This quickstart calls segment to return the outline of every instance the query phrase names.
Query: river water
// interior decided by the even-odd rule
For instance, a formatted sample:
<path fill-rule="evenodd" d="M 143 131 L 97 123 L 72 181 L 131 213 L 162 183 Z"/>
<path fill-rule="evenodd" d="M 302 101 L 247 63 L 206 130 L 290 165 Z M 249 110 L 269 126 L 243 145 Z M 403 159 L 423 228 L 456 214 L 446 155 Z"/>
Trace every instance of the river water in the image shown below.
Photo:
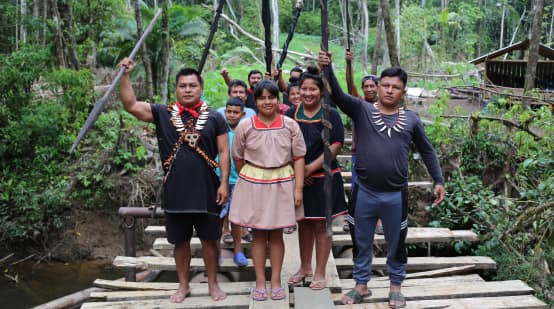
<path fill-rule="evenodd" d="M 0 281 L 0 308 L 29 308 L 72 293 L 91 287 L 94 280 L 99 278 L 106 279 L 116 279 L 124 276 L 124 271 L 113 268 L 110 260 L 96 260 L 92 261 L 81 261 L 73 263 L 62 263 L 58 262 L 42 263 L 35 265 L 34 261 L 23 262 L 14 266 L 3 265 L 2 270 L 2 275 Z M 17 283 L 6 276 L 17 277 Z"/>

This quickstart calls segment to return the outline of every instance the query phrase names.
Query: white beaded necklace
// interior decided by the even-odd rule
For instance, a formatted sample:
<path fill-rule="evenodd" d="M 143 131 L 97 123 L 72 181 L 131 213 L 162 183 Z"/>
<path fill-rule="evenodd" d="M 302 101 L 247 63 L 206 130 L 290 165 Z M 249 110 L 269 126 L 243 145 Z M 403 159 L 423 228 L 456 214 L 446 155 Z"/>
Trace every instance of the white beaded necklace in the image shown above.
<path fill-rule="evenodd" d="M 406 118 L 405 111 L 403 107 L 399 107 L 398 114 L 398 118 L 392 127 L 389 127 L 385 122 L 379 108 L 380 103 L 376 102 L 373 106 L 379 111 L 375 112 L 372 112 L 372 120 L 375 125 L 379 128 L 377 132 L 382 132 L 386 130 L 386 133 L 390 139 L 392 130 L 396 131 L 397 133 L 401 133 L 404 129 L 406 125 Z"/>
<path fill-rule="evenodd" d="M 198 118 L 195 123 L 195 129 L 200 132 L 204 127 L 207 121 L 209 115 L 208 106 L 204 101 L 200 108 L 200 113 Z M 179 114 L 179 109 L 175 103 L 171 109 L 171 120 L 175 127 L 178 132 L 182 132 L 186 129 L 183 122 Z"/>

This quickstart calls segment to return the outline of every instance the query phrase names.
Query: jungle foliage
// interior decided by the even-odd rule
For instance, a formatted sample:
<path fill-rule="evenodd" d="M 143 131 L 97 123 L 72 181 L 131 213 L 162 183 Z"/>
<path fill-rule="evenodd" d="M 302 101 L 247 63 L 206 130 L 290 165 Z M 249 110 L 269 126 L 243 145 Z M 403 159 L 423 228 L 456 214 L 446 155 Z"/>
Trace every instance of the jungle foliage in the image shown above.
<path fill-rule="evenodd" d="M 156 201 L 160 175 L 160 169 L 152 126 L 141 123 L 122 111 L 115 96 L 75 154 L 68 149 L 103 88 L 97 86 L 109 84 L 118 61 L 130 52 L 138 38 L 132 0 L 47 1 L 9 0 L 0 2 L 0 242 L 6 246 L 47 248 L 57 232 L 70 222 L 72 209 L 107 209 L 129 205 L 148 205 Z M 435 124 L 428 126 L 428 133 L 439 152 L 448 182 L 448 195 L 442 207 L 430 209 L 436 219 L 432 225 L 454 228 L 472 228 L 481 235 L 482 241 L 477 247 L 457 243 L 458 250 L 471 250 L 494 257 L 499 264 L 498 278 L 524 279 L 540 289 L 543 298 L 552 302 L 554 243 L 552 216 L 554 195 L 554 127 L 551 111 L 545 108 L 535 109 L 498 95 L 480 112 L 468 118 L 446 117 L 447 96 L 434 106 Z M 451 80 L 421 81 L 410 85 L 438 89 L 453 85 L 477 85 L 477 80 L 463 77 L 474 68 L 466 61 L 528 37 L 531 23 L 532 0 L 487 1 L 481 0 L 450 1 L 446 8 L 440 0 L 402 0 L 400 11 L 400 63 L 409 70 L 425 73 L 459 74 L 460 78 Z M 163 81 L 161 24 L 156 25 L 146 44 L 151 61 L 155 99 L 160 98 L 161 83 L 166 82 L 170 99 L 174 90 L 171 76 L 182 66 L 197 67 L 209 31 L 214 0 L 146 1 L 139 2 L 144 28 L 150 22 L 158 5 L 169 4 L 168 13 L 171 52 L 169 81 Z M 221 19 L 205 69 L 205 98 L 214 107 L 222 106 L 228 94 L 218 70 L 226 66 L 233 77 L 245 79 L 249 69 L 263 69 L 263 49 L 260 44 L 243 34 L 241 30 L 260 38 L 262 26 L 259 1 L 228 0 L 223 13 L 241 28 Z M 319 1 L 304 1 L 304 6 L 290 50 L 296 52 L 284 64 L 285 73 L 298 62 L 310 62 L 319 49 Z M 377 30 L 378 0 L 368 0 L 369 46 L 364 46 L 362 1 L 350 1 L 350 20 L 356 82 L 364 75 L 362 54 L 373 54 Z M 339 79 L 344 80 L 344 0 L 329 1 L 330 45 Z M 292 19 L 295 0 L 278 0 L 280 40 L 282 45 Z M 546 1 L 542 41 L 552 46 L 553 1 Z M 139 98 L 145 98 L 144 85 L 146 72 L 139 56 L 133 78 Z M 382 46 L 376 49 L 379 69 L 387 65 L 386 49 Z M 52 6 L 57 3 L 58 19 Z"/>

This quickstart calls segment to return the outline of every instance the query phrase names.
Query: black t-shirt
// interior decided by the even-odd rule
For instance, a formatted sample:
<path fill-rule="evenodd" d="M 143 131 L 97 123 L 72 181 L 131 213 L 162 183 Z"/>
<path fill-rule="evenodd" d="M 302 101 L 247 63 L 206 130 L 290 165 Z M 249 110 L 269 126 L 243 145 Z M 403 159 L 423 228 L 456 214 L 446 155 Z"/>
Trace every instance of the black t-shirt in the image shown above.
<path fill-rule="evenodd" d="M 217 189 L 219 185 L 219 180 L 215 172 L 202 157 L 184 142 L 179 149 L 164 186 L 164 196 L 162 204 L 166 212 L 177 213 L 210 213 L 218 216 L 220 210 L 216 202 Z M 155 122 L 160 155 L 162 162 L 168 158 L 179 136 L 171 120 L 171 115 L 166 105 L 150 104 Z M 222 115 L 213 110 L 209 109 L 209 117 L 204 127 L 200 132 L 200 140 L 197 146 L 205 152 L 213 161 L 218 154 L 217 137 L 228 132 L 228 126 Z M 191 117 L 188 113 L 184 113 L 183 119 L 184 123 Z"/>

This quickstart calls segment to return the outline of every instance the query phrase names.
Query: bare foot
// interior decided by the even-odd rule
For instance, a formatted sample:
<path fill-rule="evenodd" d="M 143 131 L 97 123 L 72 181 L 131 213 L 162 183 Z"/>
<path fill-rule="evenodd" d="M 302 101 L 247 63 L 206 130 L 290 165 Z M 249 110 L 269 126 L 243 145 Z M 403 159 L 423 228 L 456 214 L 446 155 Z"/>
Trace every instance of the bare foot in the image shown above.
<path fill-rule="evenodd" d="M 170 297 L 170 301 L 174 303 L 180 303 L 184 301 L 184 299 L 190 295 L 190 288 L 180 287 L 179 288 L 175 294 L 174 294 Z"/>
<path fill-rule="evenodd" d="M 220 289 L 218 283 L 215 283 L 215 284 L 209 287 L 209 290 L 212 300 L 217 301 L 218 301 L 222 300 L 226 298 L 226 293 Z"/>

